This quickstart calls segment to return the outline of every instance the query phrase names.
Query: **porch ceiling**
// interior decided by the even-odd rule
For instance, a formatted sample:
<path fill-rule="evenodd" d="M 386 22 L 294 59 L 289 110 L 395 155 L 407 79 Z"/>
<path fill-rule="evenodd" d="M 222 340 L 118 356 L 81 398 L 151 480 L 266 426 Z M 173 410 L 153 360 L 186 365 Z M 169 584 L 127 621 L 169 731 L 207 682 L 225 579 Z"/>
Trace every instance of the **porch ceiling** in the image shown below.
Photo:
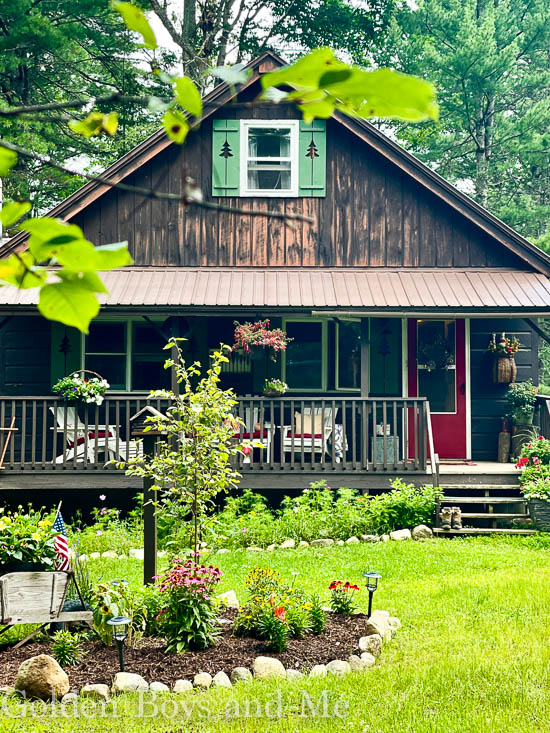
<path fill-rule="evenodd" d="M 484 311 L 499 309 L 535 312 L 550 311 L 550 281 L 540 273 L 499 269 L 335 269 L 304 268 L 296 269 L 259 269 L 149 267 L 145 268 L 127 268 L 103 274 L 110 296 L 101 296 L 102 304 L 107 306 L 198 307 L 267 307 L 404 309 L 480 309 Z M 0 307 L 33 305 L 37 303 L 37 293 L 33 290 L 20 291 L 10 286 L 0 287 Z"/>

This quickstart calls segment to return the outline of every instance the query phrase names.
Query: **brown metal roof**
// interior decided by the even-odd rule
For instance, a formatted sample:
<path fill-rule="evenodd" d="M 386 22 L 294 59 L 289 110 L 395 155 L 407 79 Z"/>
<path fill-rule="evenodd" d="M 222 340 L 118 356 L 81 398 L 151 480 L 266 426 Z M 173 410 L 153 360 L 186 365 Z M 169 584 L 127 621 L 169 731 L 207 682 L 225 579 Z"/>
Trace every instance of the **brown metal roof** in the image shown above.
<path fill-rule="evenodd" d="M 101 297 L 101 303 L 108 307 L 207 307 L 211 308 L 240 307 L 339 309 L 425 309 L 438 311 L 442 309 L 550 311 L 550 281 L 539 273 L 498 269 L 336 269 L 256 269 L 151 267 L 147 268 L 134 267 L 103 273 L 103 279 L 111 295 Z M 37 301 L 37 292 L 33 290 L 18 290 L 10 286 L 0 287 L 0 307 L 34 305 Z"/>

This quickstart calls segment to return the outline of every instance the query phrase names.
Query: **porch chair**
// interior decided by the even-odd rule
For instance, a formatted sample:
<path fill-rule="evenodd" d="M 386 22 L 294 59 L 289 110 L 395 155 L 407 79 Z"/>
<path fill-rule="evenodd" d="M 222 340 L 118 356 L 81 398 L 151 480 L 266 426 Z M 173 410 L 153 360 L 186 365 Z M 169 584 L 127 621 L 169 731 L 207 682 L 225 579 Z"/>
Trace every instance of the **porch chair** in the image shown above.
<path fill-rule="evenodd" d="M 300 452 L 315 454 L 330 454 L 328 443 L 332 435 L 333 424 L 338 410 L 334 410 L 334 421 L 332 408 L 304 408 L 304 412 L 294 412 L 294 427 L 290 425 L 283 426 L 283 452 Z M 341 458 L 335 455 L 335 462 L 340 463 Z"/>
<path fill-rule="evenodd" d="M 266 452 L 265 457 L 266 464 L 270 462 L 271 452 L 271 445 L 272 437 L 271 424 L 264 422 L 263 431 L 260 430 L 259 417 L 260 408 L 254 407 L 253 409 L 245 408 L 244 425 L 242 434 L 239 432 L 235 433 L 235 439 L 252 440 L 262 445 Z M 244 457 L 244 463 L 250 463 L 250 455 Z"/>
<path fill-rule="evenodd" d="M 107 432 L 107 425 L 89 425 L 87 439 L 86 441 L 86 426 L 78 417 L 75 407 L 53 407 L 49 408 L 53 414 L 59 428 L 64 434 L 68 446 L 64 453 L 54 459 L 55 464 L 70 460 L 83 461 L 85 455 L 88 462 L 95 463 L 99 454 L 103 452 L 108 460 L 127 459 L 137 455 L 140 450 L 140 445 L 136 440 L 124 441 L 118 438 L 117 429 L 110 424 Z"/>

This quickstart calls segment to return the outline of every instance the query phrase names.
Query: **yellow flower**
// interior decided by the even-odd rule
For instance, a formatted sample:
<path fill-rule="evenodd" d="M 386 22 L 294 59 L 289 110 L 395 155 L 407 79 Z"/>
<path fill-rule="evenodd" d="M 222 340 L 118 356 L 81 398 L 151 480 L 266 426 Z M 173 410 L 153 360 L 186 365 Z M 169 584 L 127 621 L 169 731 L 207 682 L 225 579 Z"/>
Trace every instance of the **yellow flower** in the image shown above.
<path fill-rule="evenodd" d="M 2 530 L 6 529 L 6 524 L 2 522 L 0 522 L 0 531 L 4 531 Z"/>
<path fill-rule="evenodd" d="M 11 517 L 7 516 L 6 515 L 3 519 L 4 523 L 9 524 L 7 525 L 11 524 L 12 520 Z"/>
<path fill-rule="evenodd" d="M 33 533 L 31 536 L 34 540 L 38 541 L 40 540 L 42 536 L 41 533 Z"/>

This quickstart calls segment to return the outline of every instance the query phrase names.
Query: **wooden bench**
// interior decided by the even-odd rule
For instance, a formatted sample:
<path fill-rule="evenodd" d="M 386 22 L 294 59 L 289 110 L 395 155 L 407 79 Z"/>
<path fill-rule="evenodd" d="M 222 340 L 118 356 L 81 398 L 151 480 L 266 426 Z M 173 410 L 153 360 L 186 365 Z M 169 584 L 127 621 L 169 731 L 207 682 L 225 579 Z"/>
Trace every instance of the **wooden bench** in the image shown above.
<path fill-rule="evenodd" d="M 93 625 L 93 612 L 85 610 L 66 612 L 63 608 L 69 586 L 73 581 L 83 607 L 84 603 L 74 576 L 73 572 L 52 571 L 54 572 L 22 572 L 10 573 L 0 576 L 0 624 L 5 625 L 0 634 L 13 626 L 21 624 L 39 624 L 41 625 L 12 648 L 17 648 L 30 639 L 48 624 L 76 621 L 81 621 Z"/>

